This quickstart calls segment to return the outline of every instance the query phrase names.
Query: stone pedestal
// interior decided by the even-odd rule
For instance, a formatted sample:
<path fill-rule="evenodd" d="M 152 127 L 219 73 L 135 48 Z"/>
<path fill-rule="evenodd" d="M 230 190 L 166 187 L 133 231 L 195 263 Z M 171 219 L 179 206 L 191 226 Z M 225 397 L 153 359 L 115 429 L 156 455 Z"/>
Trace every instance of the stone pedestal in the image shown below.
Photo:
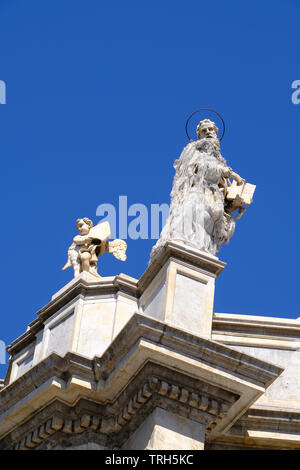
<path fill-rule="evenodd" d="M 91 359 L 102 354 L 136 311 L 170 325 L 183 329 L 206 338 L 211 338 L 215 278 L 221 272 L 225 265 L 216 257 L 188 247 L 182 244 L 169 242 L 155 259 L 154 258 L 139 281 L 123 274 L 114 277 L 96 278 L 84 272 L 70 282 L 54 295 L 49 303 L 38 312 L 38 318 L 29 325 L 26 332 L 11 344 L 7 351 L 12 354 L 6 383 L 11 383 L 51 354 L 56 353 L 62 357 L 70 351 Z"/>
<path fill-rule="evenodd" d="M 139 303 L 141 313 L 150 316 L 166 323 L 189 331 L 207 338 L 211 338 L 211 331 L 214 297 L 215 279 L 226 265 L 216 257 L 189 247 L 181 243 L 168 242 L 156 258 L 152 260 L 147 270 L 143 275 L 138 284 L 138 288 L 142 292 Z"/>
<path fill-rule="evenodd" d="M 123 274 L 113 277 L 106 277 L 99 279 L 83 271 L 79 276 L 75 278 L 54 295 L 49 303 L 37 313 L 38 318 L 29 325 L 26 332 L 11 344 L 8 350 L 12 355 L 10 362 L 9 373 L 6 379 L 10 383 L 15 380 L 54 352 L 62 357 L 69 352 L 80 354 L 91 359 L 102 354 L 129 319 L 138 308 L 136 293 L 137 280 Z"/>

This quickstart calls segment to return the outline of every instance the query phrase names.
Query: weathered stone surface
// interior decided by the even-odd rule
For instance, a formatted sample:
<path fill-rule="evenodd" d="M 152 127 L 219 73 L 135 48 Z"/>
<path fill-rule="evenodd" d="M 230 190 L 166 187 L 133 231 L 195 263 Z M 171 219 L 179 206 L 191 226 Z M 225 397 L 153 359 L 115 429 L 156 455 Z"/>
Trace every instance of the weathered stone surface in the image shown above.
<path fill-rule="evenodd" d="M 123 446 L 122 450 L 138 450 L 142 449 L 149 450 L 170 450 L 174 449 L 179 450 L 203 450 L 205 438 L 205 425 L 187 418 L 184 418 L 157 407 L 145 420 L 141 425 Z"/>
<path fill-rule="evenodd" d="M 77 278 L 73 280 L 53 297 L 49 304 L 38 312 L 38 319 L 31 323 L 26 332 L 12 343 L 7 349 L 11 355 L 10 366 L 6 378 L 6 383 L 10 383 L 28 371 L 34 366 L 54 352 L 63 357 L 68 352 L 78 353 L 90 358 L 101 354 L 107 347 L 123 326 L 138 308 L 138 300 L 136 296 L 137 281 L 129 276 L 121 275 L 113 277 L 97 279 L 89 277 L 89 273 L 81 273 Z"/>
<path fill-rule="evenodd" d="M 236 420 L 265 390 L 281 372 L 279 368 L 219 344 L 184 331 L 140 314 L 135 314 L 118 335 L 100 358 L 88 359 L 70 352 L 63 358 L 53 353 L 0 391 L 0 443 L 5 448 L 34 448 L 40 440 L 53 442 L 55 433 L 65 434 L 64 441 L 75 434 L 98 430 L 106 440 L 103 444 L 110 448 L 123 445 L 156 406 L 183 418 L 205 424 L 206 432 L 215 436 L 231 427 Z M 55 401 L 64 403 L 69 409 L 53 409 L 48 406 Z M 84 397 L 90 404 L 74 409 L 74 404 Z M 39 414 L 42 409 L 43 417 Z"/>
<path fill-rule="evenodd" d="M 143 275 L 138 284 L 138 289 L 141 294 L 139 301 L 140 311 L 147 315 L 207 338 L 211 338 L 211 331 L 214 295 L 215 279 L 225 265 L 216 257 L 192 248 L 187 249 L 182 243 L 168 242 L 152 259 L 147 270 Z"/>

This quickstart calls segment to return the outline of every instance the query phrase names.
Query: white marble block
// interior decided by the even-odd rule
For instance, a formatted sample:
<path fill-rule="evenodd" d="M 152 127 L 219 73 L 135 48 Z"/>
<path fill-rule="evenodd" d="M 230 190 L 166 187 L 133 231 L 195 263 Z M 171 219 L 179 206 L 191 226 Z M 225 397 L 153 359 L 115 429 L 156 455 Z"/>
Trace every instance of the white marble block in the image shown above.
<path fill-rule="evenodd" d="M 19 344 L 18 351 L 12 355 L 10 362 L 9 383 L 18 378 L 38 363 L 54 353 L 63 357 L 69 352 L 76 353 L 91 359 L 102 354 L 137 309 L 137 301 L 135 294 L 137 280 L 123 274 L 114 277 L 96 278 L 87 273 L 83 272 L 54 295 L 49 303 L 38 312 L 38 319 L 31 323 L 26 332 L 14 342 L 15 347 Z"/>
<path fill-rule="evenodd" d="M 123 450 L 186 450 L 203 450 L 205 438 L 205 424 L 194 421 L 188 418 L 181 417 L 175 414 L 158 407 L 156 407 L 124 445 Z"/>
<path fill-rule="evenodd" d="M 214 256 L 188 247 L 181 243 L 169 242 L 157 258 L 151 262 L 140 282 L 144 289 L 140 299 L 140 312 L 176 327 L 184 329 L 201 336 L 210 338 L 211 334 L 211 329 L 214 297 L 215 279 L 225 265 Z M 149 284 L 144 286 L 144 282 Z"/>

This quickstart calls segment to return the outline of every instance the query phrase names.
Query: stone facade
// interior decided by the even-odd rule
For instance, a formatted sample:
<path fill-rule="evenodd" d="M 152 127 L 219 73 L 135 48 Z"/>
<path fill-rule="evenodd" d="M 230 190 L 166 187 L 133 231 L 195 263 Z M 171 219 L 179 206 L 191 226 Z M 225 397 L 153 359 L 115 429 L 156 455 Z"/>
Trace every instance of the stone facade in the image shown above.
<path fill-rule="evenodd" d="M 141 279 L 137 280 L 123 274 L 107 278 L 97 278 L 83 272 L 53 296 L 50 302 L 40 310 L 25 332 L 7 348 L 11 356 L 5 380 L 0 385 L 0 449 L 150 449 L 193 449 L 300 449 L 300 408 L 299 365 L 300 321 L 295 320 L 213 313 L 214 281 L 226 265 L 216 257 L 180 243 L 168 242 L 151 261 Z"/>

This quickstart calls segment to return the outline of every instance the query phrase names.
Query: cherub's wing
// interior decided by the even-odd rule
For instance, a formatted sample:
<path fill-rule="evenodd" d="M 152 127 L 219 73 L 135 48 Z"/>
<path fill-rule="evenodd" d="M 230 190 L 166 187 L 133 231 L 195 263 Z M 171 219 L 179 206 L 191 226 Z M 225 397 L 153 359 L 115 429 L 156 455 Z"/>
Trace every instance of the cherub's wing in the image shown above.
<path fill-rule="evenodd" d="M 65 270 L 71 266 L 71 263 L 69 258 L 68 257 L 67 263 L 63 266 L 62 270 Z"/>
<path fill-rule="evenodd" d="M 62 270 L 65 270 L 71 266 L 70 254 L 70 250 L 75 246 L 73 242 L 72 245 L 69 247 L 68 252 L 68 258 L 66 263 L 63 267 Z"/>
<path fill-rule="evenodd" d="M 116 239 L 116 240 L 108 242 L 107 252 L 111 253 L 118 259 L 124 261 L 127 259 L 126 252 L 127 248 L 127 244 L 124 240 L 118 239 Z"/>

